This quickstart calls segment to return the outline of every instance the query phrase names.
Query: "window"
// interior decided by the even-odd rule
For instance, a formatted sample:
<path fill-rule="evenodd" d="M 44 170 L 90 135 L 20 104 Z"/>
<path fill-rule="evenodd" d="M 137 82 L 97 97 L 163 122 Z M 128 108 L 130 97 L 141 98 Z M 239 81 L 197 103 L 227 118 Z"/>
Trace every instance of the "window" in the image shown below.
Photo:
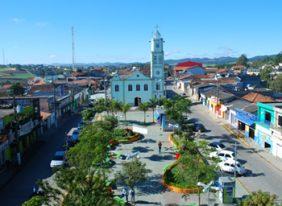
<path fill-rule="evenodd" d="M 159 48 L 159 43 L 156 43 L 156 48 Z"/>
<path fill-rule="evenodd" d="M 119 85 L 115 85 L 115 90 L 116 92 L 119 91 Z"/>
<path fill-rule="evenodd" d="M 144 84 L 144 91 L 148 91 L 148 84 Z"/>
<path fill-rule="evenodd" d="M 159 75 L 160 73 L 160 71 L 156 71 L 156 74 Z"/>
<path fill-rule="evenodd" d="M 140 91 L 140 85 L 138 83 L 136 86 L 136 91 Z"/>
<path fill-rule="evenodd" d="M 158 82 L 156 85 L 156 90 L 160 90 L 160 84 Z"/>
<path fill-rule="evenodd" d="M 132 85 L 130 83 L 128 86 L 128 91 L 132 91 Z"/>
<path fill-rule="evenodd" d="M 265 112 L 265 120 L 269 122 L 271 121 L 271 114 L 269 112 Z"/>
<path fill-rule="evenodd" d="M 282 116 L 279 115 L 278 118 L 278 126 L 282 127 Z"/>

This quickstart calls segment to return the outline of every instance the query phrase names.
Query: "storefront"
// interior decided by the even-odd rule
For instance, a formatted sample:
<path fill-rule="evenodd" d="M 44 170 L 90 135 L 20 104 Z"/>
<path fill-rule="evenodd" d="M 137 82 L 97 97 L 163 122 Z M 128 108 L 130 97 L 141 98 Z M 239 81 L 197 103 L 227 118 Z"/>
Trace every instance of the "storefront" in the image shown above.
<path fill-rule="evenodd" d="M 272 152 L 273 147 L 273 143 L 271 139 L 271 132 L 270 128 L 268 128 L 257 123 L 256 126 L 255 135 L 255 139 L 254 137 L 255 142 L 259 144 L 260 146 L 260 147 L 264 148 L 268 150 L 272 153 L 273 151 Z"/>
<path fill-rule="evenodd" d="M 250 113 L 240 109 L 235 109 L 236 114 L 235 118 L 237 119 L 237 129 L 243 133 L 244 133 L 245 137 L 249 138 L 249 137 L 254 139 L 255 135 L 255 122 L 257 119 L 256 115 Z"/>

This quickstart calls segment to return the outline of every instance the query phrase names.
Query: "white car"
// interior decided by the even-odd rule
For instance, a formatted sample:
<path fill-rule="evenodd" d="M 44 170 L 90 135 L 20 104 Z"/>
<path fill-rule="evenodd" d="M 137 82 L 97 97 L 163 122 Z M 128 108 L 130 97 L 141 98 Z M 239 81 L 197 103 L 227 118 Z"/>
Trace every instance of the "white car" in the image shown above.
<path fill-rule="evenodd" d="M 235 153 L 233 151 L 225 150 L 217 150 L 219 151 L 211 152 L 209 156 L 211 158 L 218 158 L 222 161 L 225 161 L 229 159 L 235 159 Z"/>
<path fill-rule="evenodd" d="M 65 163 L 65 151 L 57 151 L 54 156 L 54 157 L 51 162 L 50 165 L 51 168 L 60 167 L 64 165 Z"/>
<path fill-rule="evenodd" d="M 236 174 L 243 175 L 246 173 L 246 169 L 237 161 L 230 159 L 227 160 L 219 163 L 218 165 L 221 171 L 229 173 L 234 173 L 236 170 Z"/>

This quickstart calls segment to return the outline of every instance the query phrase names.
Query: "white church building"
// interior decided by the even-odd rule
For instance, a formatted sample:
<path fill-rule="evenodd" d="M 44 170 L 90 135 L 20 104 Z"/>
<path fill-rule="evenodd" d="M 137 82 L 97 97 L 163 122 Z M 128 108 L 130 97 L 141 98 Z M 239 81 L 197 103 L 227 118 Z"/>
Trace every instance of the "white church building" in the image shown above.
<path fill-rule="evenodd" d="M 150 76 L 146 75 L 134 67 L 131 72 L 127 75 L 115 74 L 111 80 L 111 95 L 112 99 L 125 103 L 128 103 L 134 106 L 138 106 L 142 102 L 147 102 L 154 97 L 159 98 L 165 96 L 164 79 L 164 57 L 163 44 L 164 42 L 158 30 L 156 30 L 151 41 L 151 51 L 150 72 Z"/>

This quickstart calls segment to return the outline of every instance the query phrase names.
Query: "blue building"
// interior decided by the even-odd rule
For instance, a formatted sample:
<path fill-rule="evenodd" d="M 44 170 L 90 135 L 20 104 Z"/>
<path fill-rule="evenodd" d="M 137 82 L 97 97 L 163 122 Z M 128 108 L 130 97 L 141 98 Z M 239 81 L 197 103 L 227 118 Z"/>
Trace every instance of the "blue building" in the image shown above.
<path fill-rule="evenodd" d="M 111 80 L 111 98 L 124 103 L 128 103 L 134 106 L 138 106 L 142 102 L 147 102 L 154 97 L 159 98 L 165 96 L 164 79 L 164 62 L 163 39 L 160 34 L 158 30 L 156 30 L 153 37 L 151 41 L 151 57 L 150 72 L 150 76 L 146 75 L 139 70 L 135 68 L 127 75 L 115 74 Z"/>
<path fill-rule="evenodd" d="M 277 112 L 280 107 L 282 107 L 282 103 L 259 103 L 261 102 L 257 103 L 258 108 L 257 117 L 258 115 L 258 120 L 256 123 L 255 137 L 255 141 L 263 148 L 268 149 L 274 156 L 278 156 L 282 157 L 282 151 L 281 153 L 282 148 L 281 133 L 280 134 L 276 136 L 274 132 L 275 128 L 279 128 L 277 127 L 279 116 Z"/>

